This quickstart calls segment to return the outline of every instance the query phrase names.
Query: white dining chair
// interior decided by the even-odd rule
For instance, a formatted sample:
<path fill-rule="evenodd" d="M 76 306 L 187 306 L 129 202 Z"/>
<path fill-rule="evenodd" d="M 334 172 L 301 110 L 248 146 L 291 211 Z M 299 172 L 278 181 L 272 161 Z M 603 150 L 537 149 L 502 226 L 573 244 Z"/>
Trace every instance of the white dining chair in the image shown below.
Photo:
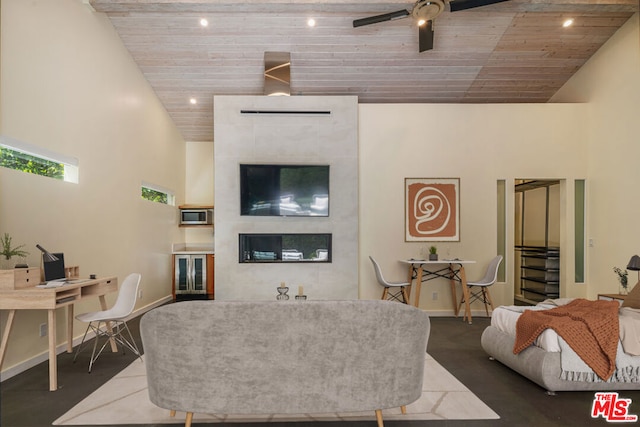
<path fill-rule="evenodd" d="M 138 289 L 141 279 L 141 275 L 137 273 L 133 273 L 126 277 L 121 286 L 115 303 L 111 309 L 101 311 L 84 313 L 76 316 L 76 319 L 85 322 L 89 322 L 81 342 L 76 351 L 74 358 L 74 363 L 85 343 L 86 336 L 90 330 L 94 332 L 95 336 L 91 358 L 89 364 L 88 371 L 91 372 L 93 365 L 105 348 L 111 341 L 120 344 L 124 353 L 125 348 L 129 348 L 137 357 L 141 359 L 141 355 L 129 329 L 126 322 L 133 311 L 137 297 Z M 101 338 L 104 338 L 104 342 L 97 352 L 98 344 Z M 126 332 L 129 338 L 123 334 Z"/>
<path fill-rule="evenodd" d="M 383 275 L 380 267 L 376 260 L 370 256 L 369 257 L 373 264 L 376 276 L 378 282 L 383 288 L 382 300 L 390 299 L 409 304 L 409 294 L 407 290 L 411 283 L 405 281 L 403 282 L 390 282 L 385 279 Z"/>
<path fill-rule="evenodd" d="M 503 259 L 502 255 L 498 255 L 491 260 L 483 277 L 483 278 L 477 281 L 467 281 L 467 285 L 469 297 L 469 304 L 473 303 L 474 301 L 479 300 L 483 302 L 487 316 L 489 316 L 489 312 L 488 308 L 490 305 L 492 312 L 494 308 L 488 288 L 496 282 L 499 267 Z M 464 292 L 460 302 L 460 308 L 465 303 Z"/>

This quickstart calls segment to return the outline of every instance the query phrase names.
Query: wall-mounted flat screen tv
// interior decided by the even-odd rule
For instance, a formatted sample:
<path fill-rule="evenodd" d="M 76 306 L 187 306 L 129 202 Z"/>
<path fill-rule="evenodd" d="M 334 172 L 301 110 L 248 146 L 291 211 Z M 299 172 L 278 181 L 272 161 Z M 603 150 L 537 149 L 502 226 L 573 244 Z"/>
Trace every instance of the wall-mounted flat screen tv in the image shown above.
<path fill-rule="evenodd" d="M 254 164 L 240 164 L 240 185 L 241 215 L 270 216 L 312 216 L 325 217 L 329 216 L 329 165 L 276 165 Z"/>

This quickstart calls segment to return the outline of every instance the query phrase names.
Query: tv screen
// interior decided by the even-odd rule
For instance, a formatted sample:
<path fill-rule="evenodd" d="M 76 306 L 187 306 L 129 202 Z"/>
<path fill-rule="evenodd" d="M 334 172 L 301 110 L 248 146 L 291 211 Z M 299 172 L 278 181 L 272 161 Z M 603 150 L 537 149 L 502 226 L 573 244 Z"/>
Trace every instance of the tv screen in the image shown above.
<path fill-rule="evenodd" d="M 325 217 L 329 215 L 329 165 L 267 165 L 241 164 L 240 169 L 240 183 L 241 215 L 270 216 L 316 216 Z"/>

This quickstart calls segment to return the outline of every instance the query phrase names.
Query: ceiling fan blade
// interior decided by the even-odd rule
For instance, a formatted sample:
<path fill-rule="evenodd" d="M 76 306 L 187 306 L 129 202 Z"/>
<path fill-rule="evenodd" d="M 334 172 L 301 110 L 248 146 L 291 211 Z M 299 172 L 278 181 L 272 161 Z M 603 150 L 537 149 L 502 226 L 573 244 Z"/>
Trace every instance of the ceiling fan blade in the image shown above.
<path fill-rule="evenodd" d="M 398 19 L 404 18 L 412 14 L 407 10 L 399 10 L 399 11 L 383 14 L 365 18 L 357 19 L 353 21 L 353 27 L 357 27 L 367 25 Z"/>
<path fill-rule="evenodd" d="M 448 3 L 450 4 L 450 9 L 452 12 L 456 11 L 469 9 L 484 6 L 501 2 L 507 1 L 509 0 L 452 0 Z"/>
<path fill-rule="evenodd" d="M 423 25 L 418 27 L 419 31 L 419 52 L 422 52 L 433 49 L 434 38 L 433 21 L 429 20 Z"/>

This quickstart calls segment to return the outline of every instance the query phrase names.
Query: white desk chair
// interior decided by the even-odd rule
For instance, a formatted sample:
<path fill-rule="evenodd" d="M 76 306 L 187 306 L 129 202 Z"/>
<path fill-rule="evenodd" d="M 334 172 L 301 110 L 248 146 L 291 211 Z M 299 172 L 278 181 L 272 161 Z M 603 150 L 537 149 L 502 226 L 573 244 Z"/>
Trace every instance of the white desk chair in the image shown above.
<path fill-rule="evenodd" d="M 496 282 L 497 278 L 498 269 L 503 259 L 502 255 L 499 255 L 492 259 L 488 266 L 483 278 L 478 281 L 467 281 L 467 286 L 469 290 L 469 304 L 473 303 L 474 301 L 479 300 L 484 303 L 487 316 L 489 316 L 488 306 L 490 306 L 492 311 L 494 310 L 488 287 L 492 285 Z M 460 308 L 464 303 L 464 292 L 460 304 Z"/>
<path fill-rule="evenodd" d="M 378 263 L 371 256 L 369 257 L 373 264 L 378 282 L 384 288 L 382 296 L 382 300 L 390 299 L 399 301 L 409 305 L 409 297 L 408 293 L 406 289 L 411 284 L 408 282 L 390 282 L 384 279 L 382 272 Z M 393 292 L 393 288 L 399 288 L 394 294 Z"/>
<path fill-rule="evenodd" d="M 142 276 L 136 272 L 126 277 L 120 288 L 117 299 L 114 305 L 111 309 L 103 311 L 84 313 L 76 316 L 77 320 L 89 323 L 84 335 L 82 341 L 78 347 L 73 360 L 75 361 L 82 348 L 88 333 L 91 329 L 95 334 L 95 339 L 91 358 L 88 370 L 90 373 L 94 363 L 111 340 L 122 345 L 124 353 L 125 346 L 129 349 L 142 360 L 140 353 L 129 329 L 126 323 L 127 318 L 131 315 L 135 306 L 139 284 Z M 105 340 L 99 351 L 96 353 L 98 342 L 102 336 Z M 100 328 L 101 323 L 104 323 L 105 329 Z M 124 334 L 125 330 L 128 335 L 128 340 Z"/>

